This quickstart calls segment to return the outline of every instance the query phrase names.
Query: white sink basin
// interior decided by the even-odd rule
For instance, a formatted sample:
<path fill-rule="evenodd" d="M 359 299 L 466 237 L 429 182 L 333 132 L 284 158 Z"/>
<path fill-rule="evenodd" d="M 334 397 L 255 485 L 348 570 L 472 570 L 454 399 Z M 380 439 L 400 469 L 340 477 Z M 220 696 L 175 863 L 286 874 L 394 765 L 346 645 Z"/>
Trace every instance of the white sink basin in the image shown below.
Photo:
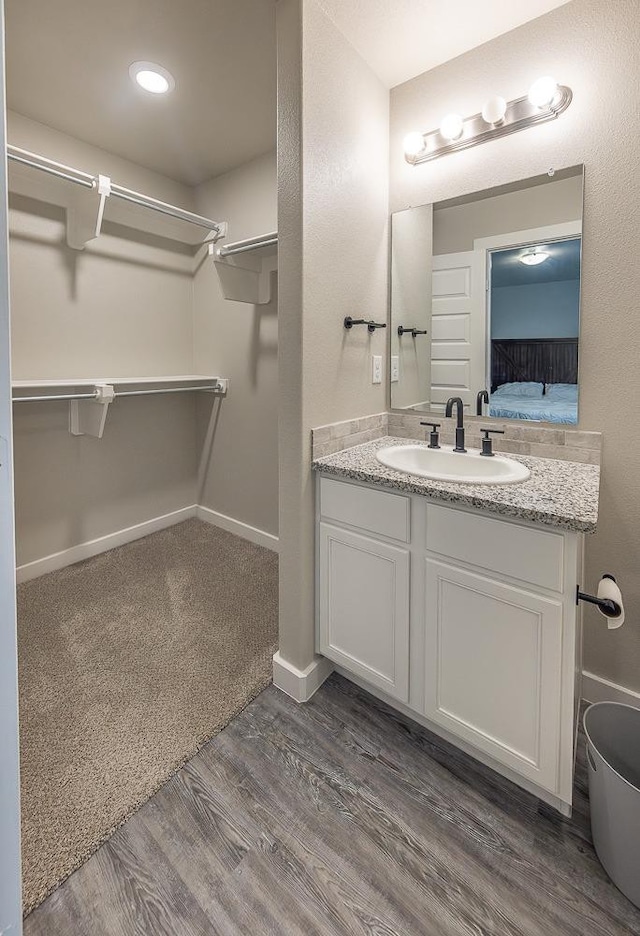
<path fill-rule="evenodd" d="M 501 455 L 491 457 L 483 456 L 476 450 L 470 450 L 463 454 L 454 452 L 452 447 L 444 446 L 439 449 L 432 449 L 422 446 L 408 444 L 381 448 L 376 454 L 377 459 L 381 464 L 398 471 L 434 480 L 472 484 L 508 484 L 521 483 L 529 478 L 531 472 L 525 465 Z"/>

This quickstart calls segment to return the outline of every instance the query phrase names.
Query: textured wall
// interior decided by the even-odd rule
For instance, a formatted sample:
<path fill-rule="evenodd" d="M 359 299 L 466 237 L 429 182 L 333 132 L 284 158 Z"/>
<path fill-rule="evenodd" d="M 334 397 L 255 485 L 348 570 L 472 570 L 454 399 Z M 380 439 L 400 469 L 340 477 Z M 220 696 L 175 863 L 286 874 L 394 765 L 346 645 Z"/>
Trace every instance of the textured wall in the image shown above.
<path fill-rule="evenodd" d="M 281 572 L 280 652 L 293 665 L 304 668 L 313 658 L 314 626 L 314 545 L 313 480 L 310 470 L 311 427 L 379 411 L 385 408 L 385 384 L 371 386 L 371 353 L 385 354 L 386 336 L 378 332 L 371 337 L 364 327 L 346 331 L 341 324 L 346 314 L 386 321 L 388 249 L 388 93 L 368 66 L 313 0 L 278 0 L 279 73 L 279 250 L 280 436 L 280 516 Z"/>
<path fill-rule="evenodd" d="M 46 177 L 34 170 L 29 172 L 28 192 L 32 183 L 34 198 L 10 194 L 10 247 L 12 319 L 12 363 L 14 379 L 41 377 L 143 376 L 161 373 L 189 373 L 192 367 L 191 264 L 187 250 L 173 250 L 157 238 L 105 224 L 103 234 L 80 251 L 65 246 L 65 209 L 35 200 Z M 86 171 L 111 173 L 117 182 L 188 208 L 192 206 L 192 190 L 14 113 L 8 115 L 9 142 Z"/>
<path fill-rule="evenodd" d="M 181 183 L 87 143 L 13 111 L 9 110 L 7 114 L 7 143 L 26 149 L 89 173 L 110 173 L 115 181 L 120 184 L 189 209 L 193 209 L 193 189 Z"/>
<path fill-rule="evenodd" d="M 159 240 L 131 232 L 106 233 L 79 252 L 66 247 L 64 210 L 28 198 L 12 196 L 9 224 L 13 378 L 142 376 L 193 372 L 192 291 L 192 261 L 184 252 L 168 249 Z M 194 503 L 196 471 L 195 438 L 195 401 L 187 394 L 116 401 L 110 409 L 103 440 L 69 435 L 67 403 L 24 404 L 14 407 L 16 522 L 19 565 Z M 192 204 L 191 190 L 21 117 L 9 115 L 9 142 L 89 171 L 112 172 L 117 181 L 189 208 Z"/>
<path fill-rule="evenodd" d="M 214 264 L 208 257 L 199 268 L 194 281 L 194 360 L 196 373 L 213 373 L 231 379 L 228 398 L 213 404 L 204 394 L 198 398 L 199 466 L 198 503 L 274 535 L 278 535 L 278 469 L 277 422 L 278 364 L 277 275 L 272 273 L 272 301 L 262 306 L 225 300 Z M 276 156 L 272 152 L 195 189 L 198 212 L 229 220 L 229 242 L 270 232 L 277 228 Z"/>
<path fill-rule="evenodd" d="M 15 441 L 18 560 L 21 564 L 197 502 L 270 533 L 278 533 L 277 390 L 277 280 L 273 277 L 273 302 L 257 307 L 224 300 L 213 262 L 204 256 L 195 276 L 191 250 L 177 250 L 152 237 L 106 225 L 104 234 L 79 253 L 65 246 L 64 210 L 21 196 L 11 196 L 12 358 L 15 378 L 137 376 L 190 373 L 219 374 L 231 378 L 231 391 L 224 401 L 208 396 L 180 395 L 117 401 L 110 410 L 103 440 L 68 435 L 68 405 L 54 403 L 32 404 L 16 408 Z M 16 115 L 10 115 L 11 142 L 86 170 L 111 172 L 118 182 L 230 222 L 229 237 L 235 240 L 276 229 L 276 154 L 270 154 L 193 190 Z"/>
<path fill-rule="evenodd" d="M 305 443 L 303 421 L 302 209 L 302 0 L 278 0 L 276 11 L 278 55 L 278 148 L 277 157 L 278 218 L 278 282 L 279 296 L 278 319 L 279 369 L 278 417 L 279 463 L 279 651 L 295 666 L 304 668 L 314 656 L 313 597 L 314 568 L 309 554 L 313 541 L 313 512 L 309 473 L 304 458 Z"/>
<path fill-rule="evenodd" d="M 601 617 L 586 609 L 585 665 L 588 670 L 640 691 L 640 474 L 640 437 L 635 407 L 640 395 L 636 317 L 640 287 L 640 271 L 632 255 L 640 237 L 637 207 L 640 201 L 640 177 L 637 171 L 637 103 L 640 93 L 640 46 L 637 38 L 638 0 L 616 0 L 608 5 L 595 0 L 574 0 L 558 9 L 391 91 L 391 211 L 451 197 L 583 162 L 585 166 L 585 191 L 581 327 L 580 428 L 604 431 L 604 442 L 599 531 L 586 543 L 586 586 L 593 590 L 602 571 L 614 572 L 624 590 L 628 621 L 622 629 L 608 632 Z M 403 159 L 402 138 L 409 130 L 437 127 L 443 113 L 454 109 L 465 115 L 479 112 L 486 96 L 497 90 L 508 99 L 521 96 L 535 78 L 550 73 L 573 88 L 574 99 L 570 108 L 556 121 L 415 168 Z"/>
<path fill-rule="evenodd" d="M 69 407 L 66 403 L 21 404 L 14 419 L 14 443 L 17 558 L 20 565 L 193 504 L 195 500 L 195 405 L 189 393 L 117 400 L 110 408 L 103 438 L 99 440 L 88 436 L 71 436 L 68 431 Z"/>
<path fill-rule="evenodd" d="M 303 28 L 303 134 L 304 162 L 303 199 L 305 402 L 309 427 L 320 425 L 329 418 L 339 420 L 381 411 L 386 401 L 385 380 L 380 386 L 371 385 L 371 354 L 385 354 L 386 334 L 382 329 L 371 336 L 363 326 L 348 331 L 341 326 L 346 315 L 386 322 L 388 250 L 387 194 L 388 93 L 364 61 L 313 0 L 305 0 Z"/>

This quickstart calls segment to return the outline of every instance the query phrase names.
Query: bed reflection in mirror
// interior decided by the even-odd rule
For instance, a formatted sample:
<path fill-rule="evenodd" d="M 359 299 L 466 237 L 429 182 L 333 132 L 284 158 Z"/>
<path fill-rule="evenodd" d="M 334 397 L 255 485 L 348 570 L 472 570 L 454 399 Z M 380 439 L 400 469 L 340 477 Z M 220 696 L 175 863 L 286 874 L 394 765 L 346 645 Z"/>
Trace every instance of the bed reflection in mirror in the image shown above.
<path fill-rule="evenodd" d="M 578 423 L 578 362 L 583 186 L 583 168 L 578 166 L 462 197 L 398 212 L 392 216 L 391 363 L 391 408 L 442 414 L 447 398 L 460 395 L 467 414 L 564 424 Z M 480 394 L 487 390 L 488 403 Z"/>

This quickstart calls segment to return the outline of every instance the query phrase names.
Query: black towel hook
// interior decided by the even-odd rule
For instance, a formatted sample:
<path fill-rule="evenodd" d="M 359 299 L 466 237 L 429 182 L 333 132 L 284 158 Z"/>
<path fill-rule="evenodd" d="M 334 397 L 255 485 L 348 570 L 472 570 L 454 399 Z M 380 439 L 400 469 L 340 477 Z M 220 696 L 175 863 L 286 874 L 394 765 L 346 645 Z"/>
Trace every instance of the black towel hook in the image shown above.
<path fill-rule="evenodd" d="M 406 327 L 399 325 L 397 329 L 397 333 L 400 338 L 406 333 L 410 333 L 414 339 L 417 335 L 425 335 L 428 333 L 427 330 L 421 330 L 414 326 Z"/>
<path fill-rule="evenodd" d="M 369 333 L 373 333 L 377 328 L 387 328 L 386 323 L 377 323 L 372 320 L 354 319 L 350 316 L 345 316 L 343 325 L 345 329 L 350 329 L 355 325 L 366 325 Z"/>

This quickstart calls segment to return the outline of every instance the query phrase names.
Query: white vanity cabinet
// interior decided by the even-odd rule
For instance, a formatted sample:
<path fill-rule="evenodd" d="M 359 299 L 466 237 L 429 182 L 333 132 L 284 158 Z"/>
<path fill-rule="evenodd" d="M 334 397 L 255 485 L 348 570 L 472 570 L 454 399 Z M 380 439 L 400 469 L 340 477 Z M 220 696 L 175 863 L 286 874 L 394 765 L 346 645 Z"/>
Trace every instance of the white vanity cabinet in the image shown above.
<path fill-rule="evenodd" d="M 319 527 L 319 562 L 323 584 L 319 591 L 319 652 L 398 700 L 407 702 L 409 697 L 409 611 L 410 553 L 407 545 L 409 538 L 409 498 L 323 479 L 321 489 L 323 512 Z M 357 533 L 342 524 L 357 528 Z"/>
<path fill-rule="evenodd" d="M 348 676 L 564 812 L 570 810 L 576 721 L 576 668 L 579 664 L 579 617 L 574 598 L 582 563 L 582 535 L 558 528 L 530 524 L 466 508 L 437 504 L 428 498 L 320 475 L 318 481 L 317 649 Z"/>

